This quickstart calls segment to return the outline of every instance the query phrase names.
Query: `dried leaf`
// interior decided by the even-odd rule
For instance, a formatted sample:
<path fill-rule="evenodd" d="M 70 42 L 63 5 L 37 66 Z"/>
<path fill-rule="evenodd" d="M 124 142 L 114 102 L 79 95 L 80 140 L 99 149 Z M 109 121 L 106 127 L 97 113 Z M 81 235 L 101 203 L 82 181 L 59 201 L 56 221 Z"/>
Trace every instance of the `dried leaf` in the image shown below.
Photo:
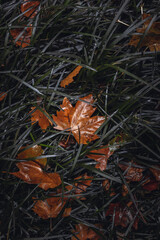
<path fill-rule="evenodd" d="M 70 73 L 66 78 L 61 81 L 60 86 L 66 88 L 64 87 L 68 85 L 75 80 L 73 78 L 74 76 L 75 78 L 76 74 L 77 76 L 80 71 L 82 67 L 83 66 L 78 65 L 80 66 L 78 66 L 73 70 L 74 71 Z"/>
<path fill-rule="evenodd" d="M 153 191 L 158 189 L 159 187 L 159 182 L 158 182 L 154 180 L 151 180 L 145 184 L 141 187 L 144 187 L 142 188 L 148 191 Z"/>
<path fill-rule="evenodd" d="M 52 197 L 45 200 L 46 201 L 39 200 L 35 200 L 35 204 L 33 208 L 33 211 L 37 214 L 42 218 L 45 219 L 52 218 L 56 218 L 61 211 L 65 205 L 66 204 L 66 200 L 59 197 Z M 69 216 L 71 211 L 71 208 L 65 208 L 65 209 L 62 216 L 65 217 Z"/>
<path fill-rule="evenodd" d="M 37 13 L 37 9 L 40 3 L 39 1 L 32 1 L 24 0 L 24 2 L 25 3 L 21 4 L 21 12 L 25 14 L 23 15 L 30 18 L 34 18 L 35 17 Z"/>
<path fill-rule="evenodd" d="M 30 158 L 34 158 L 42 155 L 43 153 L 43 149 L 40 147 L 42 146 L 36 145 L 26 150 L 22 151 L 17 155 L 17 159 L 21 159 L 22 160 Z M 42 158 L 44 159 L 35 159 L 35 163 L 36 162 L 43 166 L 44 167 L 46 166 L 47 162 L 47 158 Z M 20 150 L 22 150 L 26 148 L 27 146 L 28 145 L 21 147 Z"/>
<path fill-rule="evenodd" d="M 99 240 L 101 239 L 99 235 L 90 228 L 87 228 L 89 227 L 83 224 L 78 224 L 76 225 L 75 226 L 75 230 L 72 230 L 72 231 L 76 237 L 72 236 L 71 240 L 78 240 L 76 239 L 85 240 Z"/>
<path fill-rule="evenodd" d="M 7 93 L 3 92 L 1 92 L 0 95 L 0 101 L 2 101 L 7 95 Z"/>
<path fill-rule="evenodd" d="M 107 191 L 108 191 L 110 187 L 110 183 L 108 179 L 107 179 L 103 181 L 102 184 L 102 185 L 106 192 Z"/>
<path fill-rule="evenodd" d="M 26 28 L 26 29 L 20 38 L 16 41 L 16 45 L 18 46 L 22 46 L 20 47 L 24 48 L 30 45 L 30 41 L 32 33 L 32 27 L 30 27 Z M 24 28 L 16 28 L 18 29 L 14 29 L 10 30 L 10 32 L 14 40 L 22 33 L 23 29 Z"/>
<path fill-rule="evenodd" d="M 124 172 L 125 170 L 125 175 L 124 175 L 126 179 L 130 182 L 131 181 L 140 181 L 143 177 L 143 173 L 144 169 L 142 168 L 128 166 L 121 164 L 119 164 L 119 166 Z"/>
<path fill-rule="evenodd" d="M 76 180 L 75 184 L 74 184 L 76 188 L 75 190 L 75 194 L 80 194 L 86 191 L 87 187 L 89 187 L 91 184 L 93 177 L 87 175 L 87 173 L 85 173 L 85 174 L 74 179 Z M 81 199 L 84 200 L 84 198 Z"/>
<path fill-rule="evenodd" d="M 159 180 L 160 182 L 160 165 L 156 165 L 154 166 L 158 168 L 159 169 L 149 168 L 149 169 L 152 173 L 158 182 Z"/>
<path fill-rule="evenodd" d="M 91 141 L 95 140 L 99 138 L 98 136 L 94 134 L 97 129 L 101 126 L 105 119 L 103 116 L 97 116 L 91 117 L 91 116 L 94 112 L 97 109 L 92 107 L 89 103 L 93 104 L 94 100 L 92 94 L 80 99 L 85 101 L 87 102 L 79 101 L 76 104 L 74 108 L 66 97 L 65 97 L 61 106 L 62 110 L 58 111 L 57 112 L 57 116 L 52 115 L 53 119 L 57 125 L 58 126 L 54 127 L 55 129 L 62 130 L 67 130 L 72 132 L 76 140 L 79 144 L 86 144 Z"/>
<path fill-rule="evenodd" d="M 151 26 L 147 33 L 146 37 L 145 35 L 140 45 L 140 48 L 144 46 L 148 47 L 150 50 L 151 51 L 160 51 L 160 22 L 154 22 Z M 150 14 L 145 14 L 145 12 L 142 16 L 142 19 L 145 19 L 149 17 L 143 25 L 143 27 L 136 30 L 138 34 L 139 32 L 140 34 L 138 35 L 133 35 L 128 45 L 131 45 L 137 47 L 138 44 L 146 30 L 151 20 Z"/>
<path fill-rule="evenodd" d="M 98 168 L 102 171 L 106 169 L 108 158 L 114 153 L 112 152 L 111 152 L 109 147 L 108 146 L 108 145 L 104 146 L 101 146 L 100 149 L 94 150 L 93 150 L 89 153 L 93 153 L 95 154 L 91 154 L 87 155 L 87 157 L 93 159 L 98 162 L 99 162 L 96 166 L 96 168 Z"/>
<path fill-rule="evenodd" d="M 31 122 L 32 125 L 36 123 L 37 121 L 38 123 L 44 133 L 45 129 L 46 130 L 49 125 L 52 125 L 52 122 L 48 119 L 50 118 L 45 117 L 47 116 L 43 114 L 45 113 L 42 113 L 38 108 L 36 111 L 33 110 L 37 107 L 31 107 L 31 111 L 30 111 L 31 113 L 32 111 L 31 115 L 31 120 L 32 124 Z M 42 110 L 45 112 L 48 116 L 48 114 L 45 110 L 45 109 Z M 34 111 L 33 113 L 32 110 L 33 111 Z"/>
<path fill-rule="evenodd" d="M 25 162 L 20 162 L 15 165 L 19 168 L 19 171 L 17 172 L 9 173 L 21 179 L 25 182 L 29 184 L 39 184 L 39 187 L 45 190 L 49 189 L 50 188 L 54 188 L 60 185 L 61 183 L 61 179 L 58 173 L 48 173 L 44 172 L 38 163 L 31 161 L 23 161 Z"/>

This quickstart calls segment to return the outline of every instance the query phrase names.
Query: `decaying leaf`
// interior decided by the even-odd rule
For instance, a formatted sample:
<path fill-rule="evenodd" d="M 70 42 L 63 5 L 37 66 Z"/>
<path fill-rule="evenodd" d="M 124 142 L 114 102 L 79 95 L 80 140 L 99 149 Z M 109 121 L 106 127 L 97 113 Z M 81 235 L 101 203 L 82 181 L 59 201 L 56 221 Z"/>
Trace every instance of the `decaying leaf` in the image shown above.
<path fill-rule="evenodd" d="M 93 149 L 90 153 L 92 154 L 87 155 L 87 157 L 93 159 L 98 162 L 98 165 L 97 163 L 96 168 L 98 168 L 102 171 L 106 169 L 108 159 L 113 153 L 112 151 L 111 153 L 109 146 L 108 148 L 108 144 L 107 146 L 101 146 L 100 149 L 94 150 Z"/>
<path fill-rule="evenodd" d="M 128 202 L 130 203 L 126 205 L 128 206 L 122 206 L 122 204 L 120 203 L 111 203 L 109 206 L 109 208 L 106 213 L 106 216 L 113 216 L 114 213 L 114 225 L 117 226 L 119 225 L 123 227 L 126 227 L 134 220 L 133 226 L 137 231 L 138 227 L 138 220 L 139 220 L 136 216 L 135 220 L 132 212 L 135 212 L 133 210 L 133 208 L 131 212 L 130 204 L 131 206 L 132 204 L 132 202 Z"/>
<path fill-rule="evenodd" d="M 43 153 L 43 149 L 40 147 L 42 146 L 36 145 L 26 150 L 23 150 L 24 149 L 28 146 L 27 145 L 20 148 L 20 150 L 21 152 L 17 155 L 17 159 L 25 160 L 29 158 L 34 158 L 42 155 Z M 35 163 L 36 162 L 43 166 L 44 167 L 46 166 L 47 162 L 47 158 L 42 158 L 44 159 L 35 159 Z M 22 149 L 23 151 L 21 151 Z"/>
<path fill-rule="evenodd" d="M 18 46 L 22 46 L 20 47 L 24 48 L 30 45 L 30 43 L 32 32 L 32 27 L 30 27 L 26 28 L 26 29 L 16 42 L 17 47 Z M 14 29 L 10 30 L 10 32 L 14 40 L 21 34 L 24 29 L 25 28 L 16 28 L 18 29 Z"/>
<path fill-rule="evenodd" d="M 85 174 L 76 178 L 75 179 L 75 184 L 74 184 L 76 188 L 75 189 L 75 194 L 79 194 L 83 193 L 82 194 L 86 191 L 87 187 L 89 187 L 91 184 L 93 177 L 89 176 L 85 173 Z M 84 200 L 83 198 L 82 200 Z"/>
<path fill-rule="evenodd" d="M 144 184 L 143 183 L 143 187 L 142 185 L 143 189 L 147 190 L 148 191 L 153 191 L 158 189 L 159 187 L 159 182 L 155 181 L 157 180 L 150 179 L 149 182 L 148 182 Z"/>
<path fill-rule="evenodd" d="M 80 99 L 83 101 L 78 101 L 74 108 L 72 105 L 66 97 L 65 97 L 61 106 L 62 110 L 58 111 L 57 112 L 57 116 L 52 115 L 53 119 L 57 125 L 58 126 L 54 127 L 55 129 L 60 130 L 64 130 L 71 131 L 76 140 L 79 144 L 86 144 L 91 141 L 95 140 L 99 138 L 95 133 L 96 130 L 101 126 L 105 119 L 103 116 L 97 116 L 91 117 L 91 115 L 95 112 L 96 108 L 93 108 L 91 104 L 95 101 L 94 100 L 92 94 L 89 95 L 83 98 Z"/>
<path fill-rule="evenodd" d="M 160 165 L 155 165 L 155 167 L 159 168 L 157 169 L 153 168 L 149 168 L 152 173 L 157 181 L 160 181 Z"/>
<path fill-rule="evenodd" d="M 3 92 L 1 92 L 0 95 L 0 101 L 2 101 L 7 95 L 7 93 Z"/>
<path fill-rule="evenodd" d="M 66 200 L 59 197 L 52 197 L 45 200 L 46 201 L 38 200 L 34 200 L 35 202 L 35 206 L 34 204 L 33 210 L 35 213 L 39 215 L 39 217 L 43 218 L 44 219 L 52 218 L 56 218 L 61 211 L 64 207 L 66 203 Z M 65 209 L 62 216 L 65 217 L 69 216 L 71 211 L 71 208 L 65 208 Z"/>
<path fill-rule="evenodd" d="M 66 78 L 61 81 L 60 86 L 65 88 L 65 86 L 66 86 L 73 82 L 74 81 L 73 77 L 75 77 L 76 76 L 76 74 L 77 76 L 80 71 L 82 67 L 83 66 L 78 65 L 80 66 L 78 66 L 73 70 L 74 71 L 70 73 Z"/>
<path fill-rule="evenodd" d="M 37 121 L 43 132 L 46 130 L 49 125 L 52 125 L 52 122 L 48 119 L 50 118 L 47 118 L 45 114 L 38 109 L 36 110 L 35 111 L 33 110 L 37 108 L 35 107 L 31 107 L 31 111 L 29 112 L 33 112 L 31 114 L 31 119 L 32 125 L 36 123 Z M 45 109 L 42 110 L 45 112 L 48 116 L 48 114 L 45 110 Z"/>
<path fill-rule="evenodd" d="M 108 179 L 107 179 L 103 181 L 102 184 L 102 185 L 106 192 L 107 191 L 108 191 L 110 187 L 110 183 Z"/>
<path fill-rule="evenodd" d="M 54 188 L 60 185 L 61 183 L 61 179 L 58 173 L 48 173 L 44 172 L 39 164 L 35 162 L 31 161 L 23 161 L 25 162 L 20 162 L 15 165 L 20 169 L 18 170 L 20 171 L 9 173 L 21 179 L 25 182 L 29 184 L 39 184 L 39 187 L 45 190 L 49 189 L 50 188 Z"/>
<path fill-rule="evenodd" d="M 85 240 L 98 240 L 102 239 L 97 233 L 90 228 L 87 228 L 89 227 L 85 225 L 80 223 L 80 224 L 75 225 L 75 230 L 72 230 L 72 234 L 73 232 L 76 237 L 72 236 L 71 240 L 78 240 L 76 239 Z"/>
<path fill-rule="evenodd" d="M 142 168 L 135 167 L 129 166 L 123 164 L 119 164 L 119 166 L 124 172 L 125 170 L 125 175 L 124 175 L 126 179 L 130 182 L 131 181 L 140 181 L 143 177 L 143 173 L 144 169 Z"/>
<path fill-rule="evenodd" d="M 148 47 L 150 50 L 151 51 L 160 51 L 160 22 L 155 22 L 153 23 L 148 31 L 146 36 L 144 36 L 143 38 L 143 33 L 144 34 L 152 18 L 151 19 L 150 14 L 143 13 L 145 14 L 142 15 L 142 19 L 147 19 L 143 25 L 143 27 L 136 30 L 138 34 L 137 35 L 133 35 L 128 45 L 131 45 L 137 47 L 138 44 L 141 39 L 144 38 L 143 39 L 139 46 L 140 48 L 144 46 Z"/>
<path fill-rule="evenodd" d="M 21 4 L 21 12 L 25 14 L 23 15 L 30 18 L 34 18 L 35 17 L 37 13 L 37 9 L 40 3 L 39 1 L 31 1 L 26 0 L 22 1 L 25 2 Z"/>

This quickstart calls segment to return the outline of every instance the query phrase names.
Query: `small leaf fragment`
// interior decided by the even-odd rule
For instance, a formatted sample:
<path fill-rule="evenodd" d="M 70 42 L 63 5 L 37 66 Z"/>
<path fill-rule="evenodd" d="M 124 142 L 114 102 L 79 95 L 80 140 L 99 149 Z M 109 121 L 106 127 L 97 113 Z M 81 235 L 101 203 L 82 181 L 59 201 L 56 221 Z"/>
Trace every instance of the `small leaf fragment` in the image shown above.
<path fill-rule="evenodd" d="M 82 67 L 83 66 L 78 65 L 80 66 L 78 66 L 73 70 L 74 71 L 70 73 L 66 78 L 61 81 L 60 86 L 64 88 L 68 85 L 74 81 L 73 77 L 77 76 L 80 71 Z"/>
<path fill-rule="evenodd" d="M 40 3 L 39 1 L 31 1 L 26 0 L 22 1 L 25 2 L 21 4 L 21 12 L 25 14 L 23 15 L 30 18 L 34 18 L 37 14 L 37 9 Z"/>
<path fill-rule="evenodd" d="M 16 41 L 16 45 L 18 46 L 22 46 L 20 47 L 24 48 L 30 45 L 30 43 L 32 32 L 32 28 L 31 26 L 27 28 L 26 29 L 23 33 L 21 37 Z M 24 28 L 18 28 L 16 29 L 12 29 L 10 30 L 10 34 L 11 34 L 14 40 L 22 33 L 23 29 Z"/>
<path fill-rule="evenodd" d="M 0 101 L 2 101 L 7 95 L 7 93 L 3 92 L 1 92 L 0 95 Z"/>

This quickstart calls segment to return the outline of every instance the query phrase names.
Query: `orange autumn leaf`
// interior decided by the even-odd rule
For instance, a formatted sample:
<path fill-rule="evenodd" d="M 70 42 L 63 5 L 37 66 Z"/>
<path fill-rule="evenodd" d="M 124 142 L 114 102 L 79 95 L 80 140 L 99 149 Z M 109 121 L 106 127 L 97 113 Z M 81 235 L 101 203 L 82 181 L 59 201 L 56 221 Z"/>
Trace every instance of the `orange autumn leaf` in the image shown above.
<path fill-rule="evenodd" d="M 36 145 L 26 150 L 22 150 L 28 146 L 24 146 L 19 149 L 24 151 L 22 151 L 17 155 L 17 159 L 21 159 L 22 160 L 30 158 L 34 158 L 42 155 L 43 153 L 43 149 L 40 147 L 42 146 Z M 47 158 L 42 158 L 44 159 L 35 159 L 35 163 L 36 162 L 43 166 L 44 167 L 46 166 L 47 162 Z"/>
<path fill-rule="evenodd" d="M 89 187 L 91 185 L 93 177 L 89 176 L 85 173 L 85 174 L 74 179 L 75 180 L 76 180 L 75 184 L 74 184 L 76 188 L 75 190 L 75 194 L 80 194 L 86 191 L 87 187 Z"/>
<path fill-rule="evenodd" d="M 147 33 L 147 35 L 143 37 L 143 33 L 144 34 L 147 28 L 151 21 L 151 19 L 150 14 L 143 13 L 145 14 L 142 15 L 142 19 L 147 19 L 144 23 L 142 28 L 139 28 L 136 30 L 139 35 L 133 35 L 128 45 L 133 45 L 131 46 L 137 47 L 138 44 L 142 37 L 144 38 L 140 44 L 140 48 L 145 46 L 149 48 L 151 52 L 152 51 L 160 51 L 160 22 L 156 22 L 152 23 L 151 27 L 150 28 Z"/>
<path fill-rule="evenodd" d="M 95 140 L 99 138 L 95 133 L 96 130 L 101 126 L 105 119 L 103 116 L 97 116 L 91 117 L 91 115 L 95 112 L 96 108 L 93 108 L 91 104 L 95 101 L 94 100 L 92 94 L 91 94 L 87 96 L 80 99 L 84 101 L 79 100 L 74 107 L 72 105 L 66 97 L 65 97 L 61 106 L 62 110 L 58 111 L 57 112 L 57 116 L 52 115 L 54 121 L 57 125 L 58 126 L 54 127 L 55 129 L 60 130 L 64 130 L 71 131 L 74 137 L 79 144 L 86 144 L 91 141 Z M 82 102 L 85 101 L 87 102 Z"/>
<path fill-rule="evenodd" d="M 24 48 L 30 45 L 30 43 L 32 32 L 32 27 L 28 27 L 23 33 L 21 37 L 18 37 L 20 38 L 16 41 L 16 45 L 18 46 L 22 46 L 20 47 Z M 22 33 L 23 29 L 24 28 L 16 28 L 18 29 L 14 29 L 10 30 L 10 32 L 14 40 Z"/>
<path fill-rule="evenodd" d="M 7 95 L 7 93 L 3 92 L 1 92 L 0 95 L 0 101 L 2 101 Z"/>
<path fill-rule="evenodd" d="M 46 201 L 39 200 L 35 200 L 35 204 L 33 208 L 33 211 L 37 214 L 42 218 L 45 219 L 52 218 L 56 218 L 61 211 L 64 207 L 66 203 L 66 200 L 64 198 L 58 197 L 52 197 L 45 200 Z M 71 211 L 71 208 L 65 208 L 65 209 L 62 216 L 65 217 L 69 216 Z"/>
<path fill-rule="evenodd" d="M 58 173 L 48 173 L 44 172 L 39 164 L 35 162 L 31 161 L 23 161 L 25 162 L 20 162 L 15 165 L 20 169 L 18 170 L 20 171 L 9 173 L 21 179 L 25 182 L 29 184 L 39 184 L 39 187 L 45 190 L 49 189 L 50 188 L 54 188 L 60 185 L 61 183 L 61 179 Z"/>
<path fill-rule="evenodd" d="M 97 233 L 87 226 L 83 224 L 80 223 L 80 224 L 75 225 L 75 230 L 72 230 L 72 234 L 73 232 L 76 237 L 72 236 L 71 240 L 77 240 L 75 239 L 86 240 L 98 240 L 102 239 Z"/>
<path fill-rule="evenodd" d="M 100 146 L 105 148 L 101 148 L 96 150 L 92 150 L 90 153 L 90 154 L 87 155 L 87 157 L 93 159 L 98 162 L 98 165 L 97 163 L 96 168 L 98 168 L 102 171 L 106 169 L 108 158 L 114 153 L 112 152 L 111 152 L 109 147 L 107 146 L 103 147 L 105 146 Z"/>
<path fill-rule="evenodd" d="M 45 129 L 46 130 L 49 125 L 52 125 L 52 123 L 46 116 L 45 114 L 38 109 L 35 111 L 33 110 L 37 108 L 35 107 L 31 107 L 31 112 L 30 110 L 31 114 L 31 120 L 32 124 L 31 122 L 32 125 L 36 123 L 37 121 L 38 123 L 44 133 Z M 48 115 L 46 111 L 45 110 L 45 109 L 42 110 Z"/>
<path fill-rule="evenodd" d="M 66 86 L 73 82 L 75 80 L 73 78 L 78 75 L 78 74 L 80 71 L 82 67 L 83 66 L 78 65 L 80 66 L 78 66 L 73 70 L 74 71 L 70 73 L 66 78 L 61 81 L 60 86 L 65 88 L 65 86 Z"/>
<path fill-rule="evenodd" d="M 36 16 L 37 12 L 37 7 L 39 6 L 40 2 L 38 1 L 32 1 L 24 0 L 24 3 L 21 4 L 21 12 L 25 14 L 23 15 L 27 17 L 34 18 Z"/>

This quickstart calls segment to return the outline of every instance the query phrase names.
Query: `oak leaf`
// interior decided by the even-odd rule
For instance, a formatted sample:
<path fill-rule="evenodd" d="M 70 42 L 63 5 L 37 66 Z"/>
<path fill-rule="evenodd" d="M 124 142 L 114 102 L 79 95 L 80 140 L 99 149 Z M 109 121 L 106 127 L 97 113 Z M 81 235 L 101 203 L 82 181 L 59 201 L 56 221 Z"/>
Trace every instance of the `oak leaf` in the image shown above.
<path fill-rule="evenodd" d="M 25 150 L 22 149 L 24 149 L 28 146 L 24 146 L 20 148 L 20 152 L 21 151 L 21 152 L 17 155 L 17 159 L 21 159 L 22 160 L 30 158 L 34 158 L 42 155 L 43 153 L 43 149 L 40 147 L 42 146 L 36 145 L 32 147 L 26 150 Z M 47 163 L 47 158 L 42 158 L 44 159 L 35 159 L 35 162 L 39 163 L 41 166 L 45 167 Z M 21 149 L 22 150 L 23 150 L 22 152 Z"/>
<path fill-rule="evenodd" d="M 7 95 L 7 93 L 3 92 L 1 92 L 0 95 L 0 101 L 2 101 Z"/>
<path fill-rule="evenodd" d="M 31 122 L 32 125 L 36 123 L 37 121 L 43 132 L 46 130 L 49 125 L 52 125 L 52 123 L 46 116 L 43 112 L 38 109 L 35 111 L 33 110 L 37 108 L 36 107 L 31 107 L 31 120 L 32 124 Z M 48 114 L 45 110 L 45 109 L 42 110 L 45 112 L 48 116 Z"/>
<path fill-rule="evenodd" d="M 65 88 L 65 86 L 66 86 L 73 82 L 74 81 L 73 76 L 74 78 L 77 74 L 78 76 L 78 74 L 80 71 L 82 67 L 82 65 L 81 67 L 80 65 L 76 67 L 66 78 L 61 81 L 60 86 Z"/>
<path fill-rule="evenodd" d="M 86 240 L 100 240 L 101 238 L 97 233 L 90 228 L 87 228 L 89 227 L 85 225 L 80 223 L 80 224 L 75 225 L 75 230 L 72 230 L 72 231 L 76 237 L 72 236 L 71 240 L 77 240 L 75 239 Z"/>
<path fill-rule="evenodd" d="M 24 3 L 21 4 L 21 12 L 25 14 L 23 15 L 30 18 L 34 18 L 36 16 L 37 12 L 37 7 L 39 6 L 40 2 L 38 1 L 32 1 L 24 0 Z"/>
<path fill-rule="evenodd" d="M 150 14 L 143 13 L 145 14 L 142 15 L 142 19 L 147 19 L 143 25 L 143 27 L 136 30 L 139 35 L 133 35 L 128 45 L 133 45 L 131 46 L 137 47 L 138 44 L 141 39 L 143 37 L 143 38 L 141 43 L 140 44 L 140 48 L 145 46 L 149 48 L 151 52 L 152 51 L 160 51 L 160 22 L 156 22 L 152 23 L 152 24 L 149 30 L 148 31 L 146 36 L 142 37 L 145 32 L 147 28 L 150 23 L 151 19 Z"/>
<path fill-rule="evenodd" d="M 30 43 L 32 32 L 32 27 L 30 27 L 26 28 L 26 29 L 16 42 L 17 47 L 18 46 L 22 46 L 20 47 L 24 48 L 30 45 Z M 10 30 L 10 32 L 14 40 L 21 34 L 24 29 L 25 28 L 16 28 L 18 29 L 14 29 Z"/>
<path fill-rule="evenodd" d="M 29 184 L 39 184 L 38 186 L 43 189 L 46 190 L 50 188 L 54 188 L 60 185 L 61 183 L 61 179 L 58 173 L 48 173 L 44 172 L 39 164 L 35 162 L 31 161 L 23 161 L 25 162 L 20 162 L 15 165 L 19 168 L 19 171 L 10 173 L 11 174 L 21 179 L 25 182 Z"/>
<path fill-rule="evenodd" d="M 52 218 L 56 218 L 61 211 L 64 207 L 66 203 L 66 201 L 63 197 L 63 199 L 60 197 L 52 197 L 45 200 L 46 201 L 39 200 L 35 200 L 35 204 L 33 208 L 33 211 L 37 214 L 42 218 L 45 219 Z M 65 209 L 62 216 L 65 217 L 69 216 L 71 211 L 71 208 L 65 208 Z"/>
<path fill-rule="evenodd" d="M 65 97 L 61 106 L 62 110 L 58 111 L 57 112 L 57 116 L 52 115 L 53 119 L 57 125 L 58 126 L 54 127 L 55 129 L 60 130 L 64 130 L 71 131 L 74 137 L 79 144 L 86 144 L 91 141 L 95 140 L 99 138 L 95 133 L 96 130 L 101 126 L 105 119 L 103 116 L 97 116 L 91 117 L 91 115 L 95 112 L 96 108 L 93 108 L 91 104 L 95 101 L 94 100 L 92 94 L 91 94 L 87 96 L 80 99 L 83 101 L 78 101 L 74 108 L 72 105 L 66 97 Z"/>

